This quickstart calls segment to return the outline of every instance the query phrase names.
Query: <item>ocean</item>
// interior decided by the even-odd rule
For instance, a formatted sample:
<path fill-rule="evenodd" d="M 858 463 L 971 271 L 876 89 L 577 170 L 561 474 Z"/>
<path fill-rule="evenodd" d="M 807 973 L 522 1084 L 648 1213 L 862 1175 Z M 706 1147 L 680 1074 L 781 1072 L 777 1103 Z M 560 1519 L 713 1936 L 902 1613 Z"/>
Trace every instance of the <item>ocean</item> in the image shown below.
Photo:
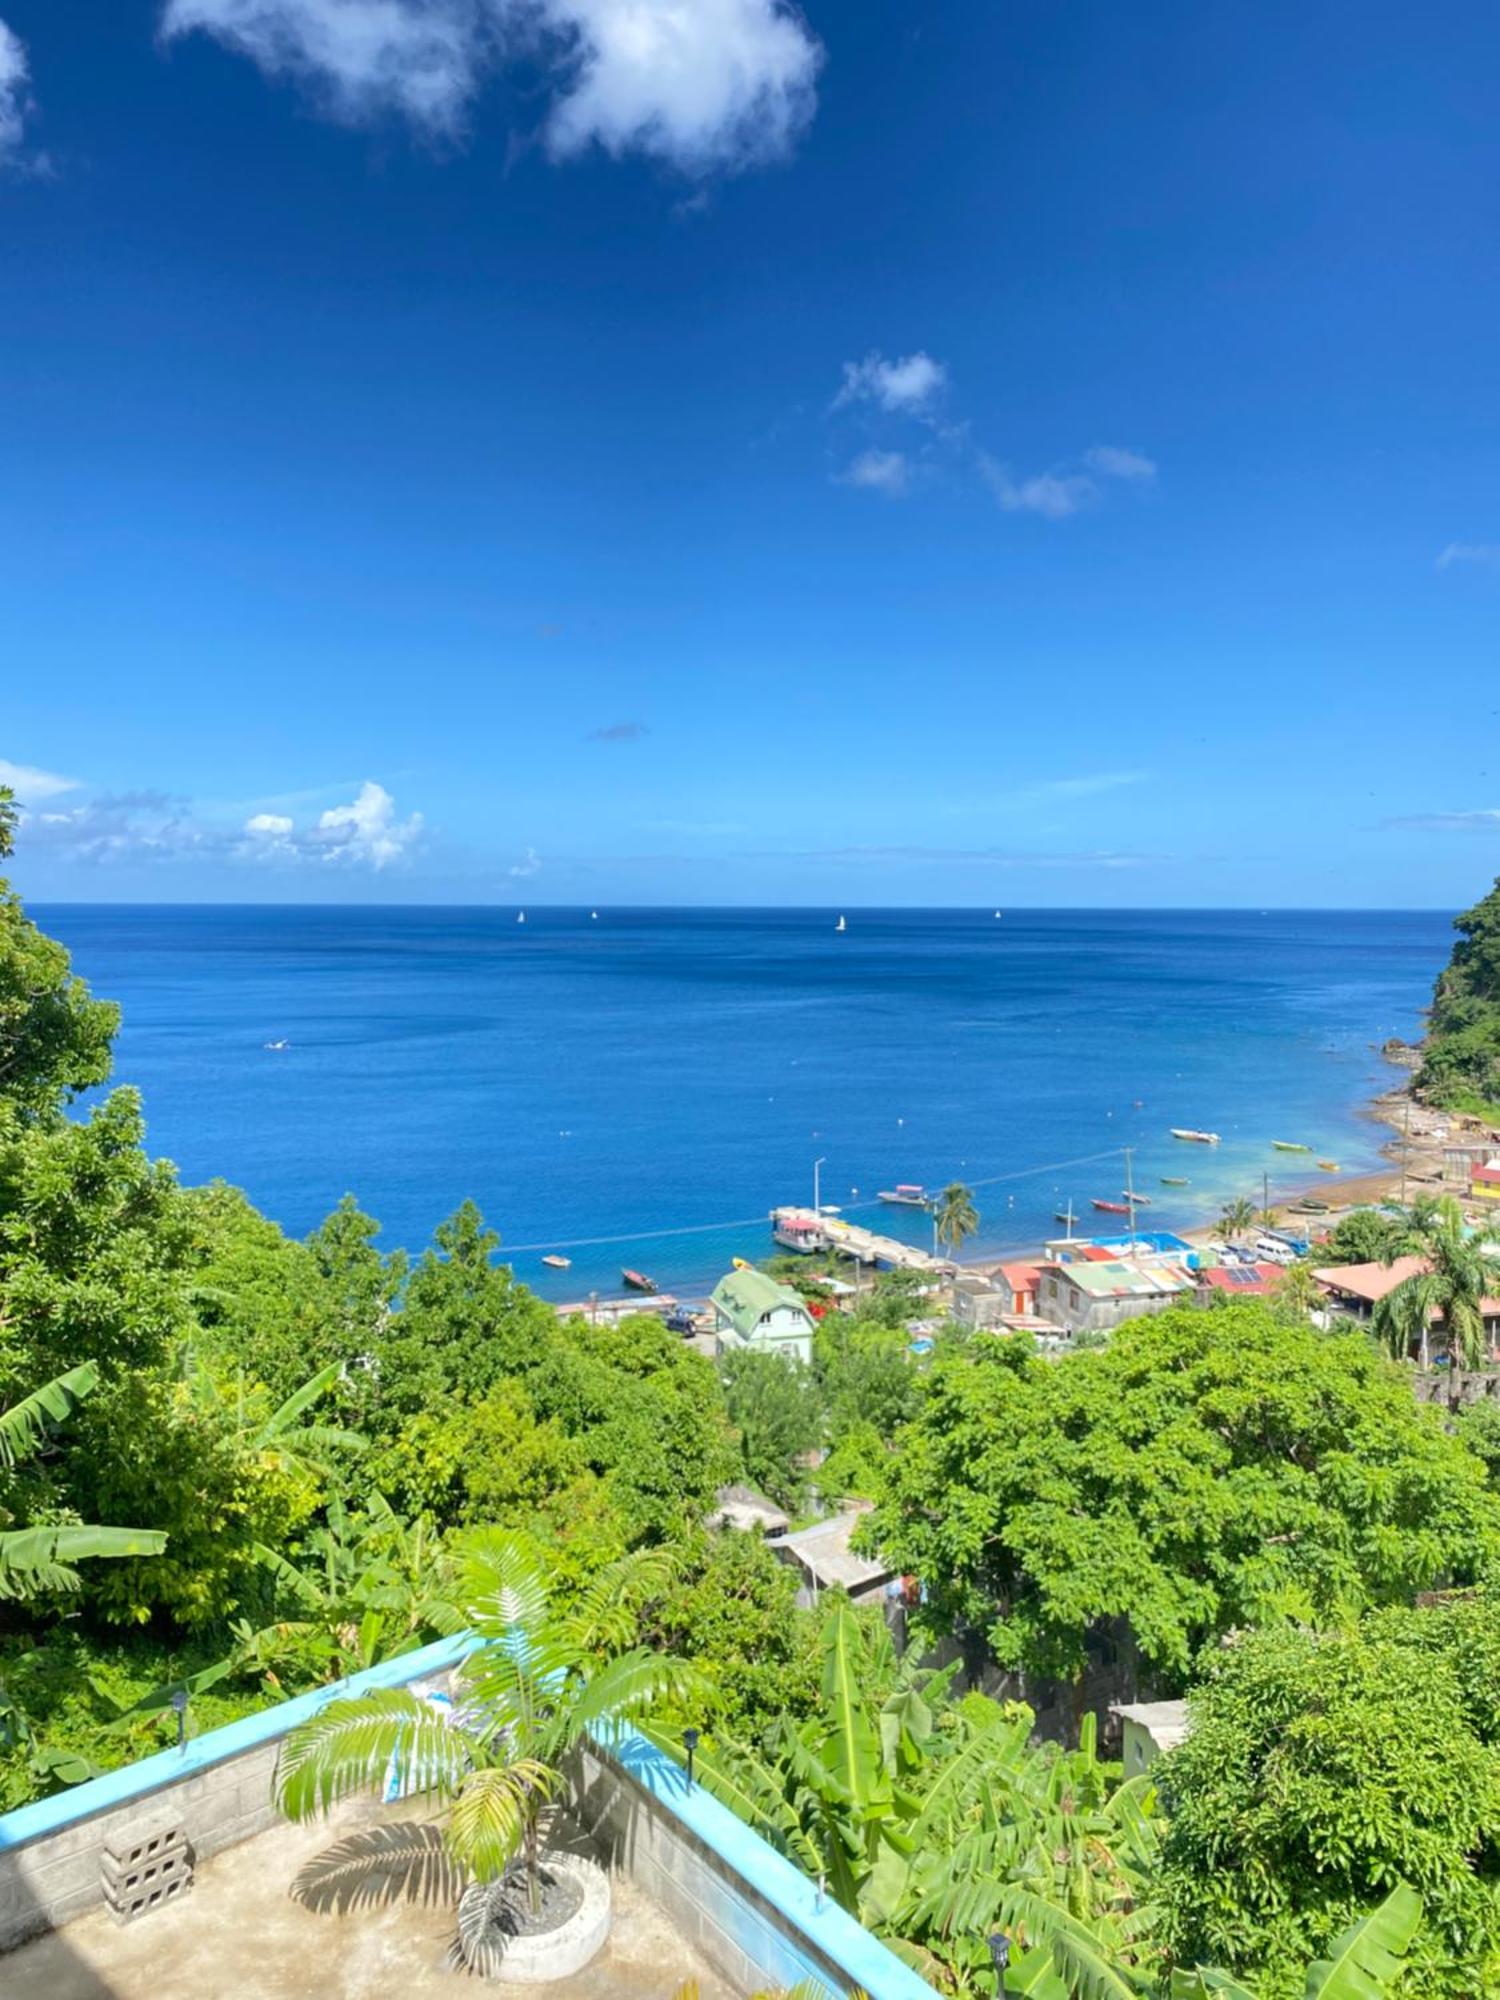
<path fill-rule="evenodd" d="M 1093 1227 L 1092 1197 L 1119 1198 L 1131 1146 L 1135 1186 L 1154 1197 L 1142 1225 L 1188 1225 L 1213 1216 L 1225 1198 L 1315 1167 L 1270 1150 L 1271 1139 L 1300 1140 L 1351 1170 L 1376 1166 L 1383 1137 L 1362 1107 L 1393 1075 L 1376 1051 L 1389 1035 L 1413 1036 L 1452 937 L 1442 913 L 851 910 L 841 935 L 833 911 L 528 908 L 524 925 L 513 908 L 53 906 L 36 911 L 98 993 L 124 1004 L 115 1077 L 143 1088 L 152 1150 L 176 1160 L 186 1181 L 227 1178 L 293 1233 L 307 1231 L 348 1190 L 382 1223 L 382 1242 L 417 1250 L 464 1196 L 477 1200 L 523 1280 L 554 1300 L 618 1294 L 624 1265 L 688 1294 L 712 1285 L 734 1255 L 768 1255 L 770 1207 L 813 1200 L 816 1161 L 822 1201 L 916 1243 L 930 1241 L 925 1217 L 874 1202 L 895 1181 L 973 1185 L 983 1225 L 966 1255 L 1039 1244 L 1069 1203 Z M 1216 1150 L 1172 1141 L 1172 1125 L 1218 1130 Z M 562 1274 L 540 1264 L 549 1249 L 573 1259 Z M 1161 1187 L 1162 1174 L 1190 1176 L 1189 1189 Z"/>

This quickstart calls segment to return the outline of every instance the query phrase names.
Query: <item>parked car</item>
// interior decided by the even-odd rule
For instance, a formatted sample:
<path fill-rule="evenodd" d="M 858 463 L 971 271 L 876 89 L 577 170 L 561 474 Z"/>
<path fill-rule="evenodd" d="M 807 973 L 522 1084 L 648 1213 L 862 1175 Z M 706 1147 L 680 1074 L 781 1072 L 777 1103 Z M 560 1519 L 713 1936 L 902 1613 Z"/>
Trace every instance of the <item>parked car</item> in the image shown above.
<path fill-rule="evenodd" d="M 697 1316 L 691 1311 L 679 1308 L 667 1313 L 664 1323 L 667 1329 L 684 1336 L 692 1335 L 697 1329 Z"/>

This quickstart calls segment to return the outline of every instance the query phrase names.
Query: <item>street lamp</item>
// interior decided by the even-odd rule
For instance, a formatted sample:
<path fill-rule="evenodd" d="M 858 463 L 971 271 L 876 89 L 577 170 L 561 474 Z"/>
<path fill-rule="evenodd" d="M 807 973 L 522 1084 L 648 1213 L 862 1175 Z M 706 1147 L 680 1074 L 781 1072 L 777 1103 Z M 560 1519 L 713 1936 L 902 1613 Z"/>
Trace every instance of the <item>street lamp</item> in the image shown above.
<path fill-rule="evenodd" d="M 688 1727 L 683 1730 L 683 1742 L 686 1753 L 686 1771 L 688 1783 L 694 1782 L 694 1754 L 700 1738 L 700 1731 L 694 1727 Z"/>
<path fill-rule="evenodd" d="M 996 1992 L 999 2000 L 1005 2000 L 1006 1992 L 1005 1973 L 1010 1961 L 1011 1943 L 1009 1936 L 1002 1932 L 996 1932 L 989 1937 L 987 1942 L 996 1973 Z"/>
<path fill-rule="evenodd" d="M 179 1687 L 172 1692 L 169 1698 L 171 1708 L 175 1712 L 177 1724 L 177 1745 L 180 1749 L 185 1743 L 186 1720 L 189 1697 L 185 1687 Z"/>
<path fill-rule="evenodd" d="M 814 1181 L 814 1214 L 821 1214 L 820 1191 L 820 1167 L 826 1163 L 826 1156 L 815 1160 L 813 1167 Z"/>

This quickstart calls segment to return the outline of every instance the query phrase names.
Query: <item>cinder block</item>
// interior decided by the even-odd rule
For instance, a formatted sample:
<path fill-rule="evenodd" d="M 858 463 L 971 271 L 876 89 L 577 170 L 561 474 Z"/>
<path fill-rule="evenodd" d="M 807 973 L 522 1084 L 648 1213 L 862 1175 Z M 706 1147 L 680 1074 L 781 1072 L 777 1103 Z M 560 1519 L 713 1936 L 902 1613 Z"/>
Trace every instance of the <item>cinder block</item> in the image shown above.
<path fill-rule="evenodd" d="M 122 1852 L 106 1850 L 100 1860 L 100 1877 L 106 1898 L 119 1901 L 131 1898 L 141 1885 L 173 1872 L 192 1871 L 192 1852 L 186 1839 L 179 1836 L 167 1842 L 156 1840 L 141 1840 Z"/>

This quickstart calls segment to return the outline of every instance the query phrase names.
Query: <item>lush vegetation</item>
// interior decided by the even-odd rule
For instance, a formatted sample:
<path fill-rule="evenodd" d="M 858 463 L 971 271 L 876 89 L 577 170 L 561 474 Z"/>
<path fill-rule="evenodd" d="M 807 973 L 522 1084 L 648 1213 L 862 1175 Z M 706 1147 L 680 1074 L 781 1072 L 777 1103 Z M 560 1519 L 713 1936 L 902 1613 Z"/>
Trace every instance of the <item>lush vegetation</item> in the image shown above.
<path fill-rule="evenodd" d="M 301 1814 L 397 1771 L 439 1796 L 445 1814 L 409 1843 L 373 1834 L 320 1885 L 336 1898 L 356 1869 L 468 1893 L 467 1951 L 478 1963 L 502 1898 L 531 1892 L 560 1761 L 594 1722 L 641 1717 L 669 1743 L 697 1728 L 704 1779 L 947 1991 L 989 1991 L 988 1932 L 1011 1934 L 1010 1990 L 1049 2000 L 1177 1999 L 1461 2000 L 1500 1983 L 1500 1606 L 1482 1581 L 1500 1556 L 1500 1415 L 1486 1407 L 1453 1419 L 1415 1404 L 1408 1378 L 1360 1332 L 1315 1330 L 1306 1271 L 1292 1271 L 1276 1301 L 1176 1309 L 1059 1360 L 1018 1337 L 943 1329 L 918 1360 L 909 1325 L 933 1310 L 916 1279 L 893 1275 L 844 1296 L 801 1264 L 783 1270 L 821 1311 L 809 1368 L 746 1352 L 717 1367 L 646 1315 L 609 1327 L 562 1320 L 515 1281 L 478 1209 L 464 1202 L 416 1256 L 389 1251 L 351 1197 L 299 1242 L 224 1184 L 190 1189 L 147 1151 L 137 1094 L 108 1086 L 116 1019 L 0 884 L 0 1807 L 151 1750 L 174 1730 L 169 1695 L 185 1687 L 196 1729 L 467 1627 L 484 1642 L 470 1675 L 481 1704 L 452 1727 L 409 1694 L 332 1702 L 297 1739 L 283 1771 L 285 1805 Z M 901 1656 L 877 1610 L 797 1608 L 797 1577 L 759 1538 L 707 1530 L 719 1485 L 745 1478 L 797 1515 L 854 1495 L 877 1503 L 860 1533 L 919 1588 Z M 1434 1282 L 1397 1300 L 1381 1329 L 1403 1355 L 1432 1323 L 1459 1356 L 1471 1345 L 1472 1299 L 1494 1279 L 1436 1205 L 1341 1226 L 1330 1255 L 1391 1258 L 1420 1236 Z M 1098 1753 L 1096 1713 L 1109 1697 L 1189 1690 L 1194 1733 L 1157 1773 L 1131 1782 Z M 957 1250 L 977 1220 L 967 1188 L 943 1193 L 939 1239 Z M 0 854 L 14 821 L 0 794 Z"/>
<path fill-rule="evenodd" d="M 1480 1465 L 1359 1333 L 1327 1335 L 1249 1300 L 1215 1312 L 1180 1308 L 1124 1325 L 1106 1347 L 1054 1363 L 1022 1340 L 986 1336 L 939 1353 L 925 1381 L 921 1412 L 901 1435 L 872 1532 L 897 1566 L 926 1580 L 930 1626 L 985 1648 L 999 1665 L 1036 1677 L 1075 1680 L 1090 1663 L 1109 1662 L 1166 1690 L 1182 1686 L 1202 1646 L 1235 1628 L 1272 1622 L 1335 1623 L 1446 1580 L 1473 1578 L 1500 1549 L 1500 1513 Z"/>
<path fill-rule="evenodd" d="M 1500 884 L 1499 880 L 1486 897 L 1454 920 L 1460 939 L 1437 982 L 1421 1066 L 1414 1080 L 1416 1090 L 1431 1103 L 1492 1120 L 1500 1119 Z"/>

